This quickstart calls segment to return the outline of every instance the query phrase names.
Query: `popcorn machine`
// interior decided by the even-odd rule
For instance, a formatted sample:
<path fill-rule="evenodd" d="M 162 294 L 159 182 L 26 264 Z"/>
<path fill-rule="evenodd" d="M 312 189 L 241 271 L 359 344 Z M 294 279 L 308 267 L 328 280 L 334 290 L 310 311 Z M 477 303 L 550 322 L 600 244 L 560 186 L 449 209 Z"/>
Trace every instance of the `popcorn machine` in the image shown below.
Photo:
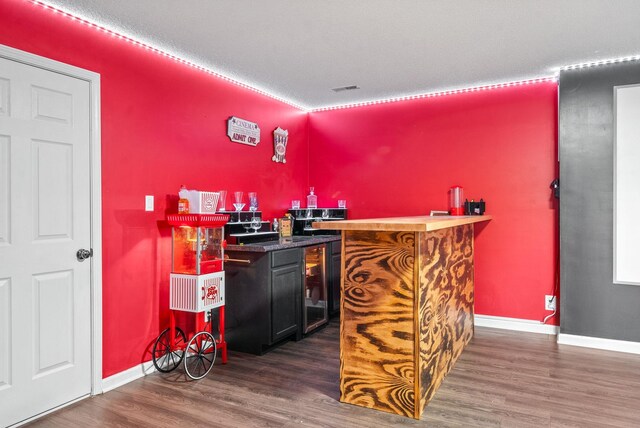
<path fill-rule="evenodd" d="M 214 364 L 218 348 L 222 355 L 222 363 L 227 363 L 227 350 L 224 335 L 225 284 L 224 277 L 224 225 L 229 221 L 229 214 L 178 214 L 167 216 L 167 221 L 172 227 L 172 268 L 170 276 L 170 326 L 159 335 L 153 347 L 153 363 L 157 370 L 165 373 L 174 370 L 183 360 L 186 374 L 193 379 L 200 379 L 207 375 Z M 204 312 L 204 316 L 195 315 L 195 334 L 187 341 L 186 335 L 176 324 L 174 310 L 200 314 Z M 219 307 L 219 338 L 215 339 L 213 335 L 211 310 Z"/>

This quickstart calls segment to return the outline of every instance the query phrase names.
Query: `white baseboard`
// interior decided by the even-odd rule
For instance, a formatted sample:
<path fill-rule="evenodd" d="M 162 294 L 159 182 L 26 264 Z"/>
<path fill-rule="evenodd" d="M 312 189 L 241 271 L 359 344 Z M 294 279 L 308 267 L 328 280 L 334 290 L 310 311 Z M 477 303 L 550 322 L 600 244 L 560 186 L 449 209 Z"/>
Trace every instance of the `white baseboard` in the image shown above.
<path fill-rule="evenodd" d="M 486 327 L 510 330 L 554 335 L 558 335 L 557 344 L 576 346 L 627 353 L 640 354 L 640 342 L 635 342 L 575 335 L 560 333 L 558 326 L 542 324 L 538 321 L 476 314 L 474 316 L 474 325 L 478 327 Z"/>
<path fill-rule="evenodd" d="M 474 325 L 480 327 L 486 327 L 510 330 L 534 333 L 547 334 L 554 335 L 558 334 L 559 329 L 556 325 L 542 324 L 540 321 L 512 318 L 484 315 L 474 314 Z"/>
<path fill-rule="evenodd" d="M 102 382 L 102 392 L 105 393 L 142 377 L 148 374 L 154 373 L 156 371 L 155 367 L 151 361 L 149 361 L 138 365 L 137 365 L 121 372 L 103 379 Z"/>
<path fill-rule="evenodd" d="M 640 342 L 635 342 L 602 338 L 559 333 L 557 343 L 559 344 L 577 346 L 613 351 L 636 354 L 640 354 Z"/>

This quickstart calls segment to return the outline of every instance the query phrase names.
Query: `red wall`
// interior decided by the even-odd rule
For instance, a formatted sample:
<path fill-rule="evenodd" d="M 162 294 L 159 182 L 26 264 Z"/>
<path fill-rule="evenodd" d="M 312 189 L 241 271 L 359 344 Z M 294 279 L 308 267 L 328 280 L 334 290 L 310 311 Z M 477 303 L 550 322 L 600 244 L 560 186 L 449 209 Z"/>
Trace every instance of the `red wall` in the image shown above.
<path fill-rule="evenodd" d="M 0 0 L 0 43 L 96 72 L 101 74 L 102 144 L 103 287 L 103 373 L 106 377 L 150 359 L 147 349 L 161 330 L 167 326 L 170 259 L 169 231 L 157 224 L 164 218 L 168 195 L 176 194 L 180 185 L 203 190 L 257 191 L 266 217 L 282 216 L 291 199 L 305 195 L 308 174 L 307 115 L 299 110 L 118 40 L 25 1 Z M 231 142 L 226 136 L 226 120 L 231 114 L 259 123 L 262 133 L 262 141 L 256 148 Z M 278 125 L 290 132 L 286 165 L 271 162 L 273 153 L 272 132 Z M 155 212 L 144 212 L 144 195 L 155 195 Z"/>
<path fill-rule="evenodd" d="M 315 113 L 310 116 L 309 130 L 310 162 L 310 185 L 316 186 L 320 206 L 337 206 L 336 199 L 347 199 L 350 218 L 416 215 L 427 215 L 431 209 L 448 209 L 448 188 L 461 184 L 467 197 L 487 200 L 487 213 L 494 217 L 488 224 L 476 228 L 476 314 L 539 320 L 550 313 L 544 310 L 544 295 L 553 293 L 557 253 L 557 206 L 550 193 L 549 184 L 557 174 L 557 84 L 541 83 L 492 90 Z"/>
<path fill-rule="evenodd" d="M 320 205 L 335 206 L 337 198 L 347 198 L 351 217 L 427 214 L 430 209 L 446 209 L 448 187 L 460 183 L 469 197 L 486 199 L 493 220 L 476 234 L 476 313 L 530 319 L 543 318 L 543 295 L 552 292 L 556 253 L 556 209 L 547 185 L 556 176 L 556 85 L 549 83 L 318 113 L 307 115 L 293 108 L 123 42 L 24 1 L 0 0 L 0 43 L 90 70 L 101 73 L 103 230 L 103 376 L 107 377 L 150 359 L 148 347 L 167 324 L 170 257 L 168 230 L 159 225 L 168 207 L 167 200 L 183 183 L 191 188 L 257 191 L 266 217 L 283 214 L 291 199 L 304 199 L 308 184 L 316 186 Z M 226 120 L 230 114 L 260 123 L 263 141 L 255 148 L 230 142 L 226 136 Z M 271 131 L 278 125 L 290 131 L 286 165 L 273 163 Z M 144 198 L 148 193 L 156 196 L 156 212 L 144 213 Z"/>

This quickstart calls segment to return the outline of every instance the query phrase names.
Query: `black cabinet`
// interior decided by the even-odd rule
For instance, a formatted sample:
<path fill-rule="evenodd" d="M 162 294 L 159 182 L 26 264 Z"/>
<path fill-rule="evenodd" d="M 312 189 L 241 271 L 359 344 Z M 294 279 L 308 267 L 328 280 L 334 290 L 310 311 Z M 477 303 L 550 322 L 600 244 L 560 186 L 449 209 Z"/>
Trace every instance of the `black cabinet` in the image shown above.
<path fill-rule="evenodd" d="M 340 293 L 341 241 L 327 241 L 300 247 L 272 250 L 261 252 L 253 251 L 229 250 L 224 254 L 232 260 L 225 262 L 226 336 L 227 346 L 231 350 L 261 355 L 287 339 L 300 340 L 304 334 L 327 322 L 327 311 L 334 315 L 339 311 Z M 320 261 L 314 258 L 312 254 L 322 254 Z M 318 285 L 314 281 L 323 282 Z"/>
<path fill-rule="evenodd" d="M 335 241 L 327 244 L 329 251 L 327 251 L 328 263 L 327 262 L 328 270 L 328 282 L 329 304 L 329 316 L 336 316 L 340 311 L 341 285 L 341 241 Z"/>
<path fill-rule="evenodd" d="M 299 247 L 277 251 L 259 252 L 227 251 L 228 258 L 242 261 L 229 261 L 225 263 L 226 282 L 226 338 L 228 349 L 255 354 L 262 354 L 284 339 L 291 337 L 301 339 L 302 251 Z"/>
<path fill-rule="evenodd" d="M 273 268 L 271 272 L 271 334 L 272 344 L 290 335 L 298 332 L 299 326 L 299 310 L 300 302 L 299 295 L 301 288 L 301 279 L 300 264 L 293 264 L 285 266 Z"/>

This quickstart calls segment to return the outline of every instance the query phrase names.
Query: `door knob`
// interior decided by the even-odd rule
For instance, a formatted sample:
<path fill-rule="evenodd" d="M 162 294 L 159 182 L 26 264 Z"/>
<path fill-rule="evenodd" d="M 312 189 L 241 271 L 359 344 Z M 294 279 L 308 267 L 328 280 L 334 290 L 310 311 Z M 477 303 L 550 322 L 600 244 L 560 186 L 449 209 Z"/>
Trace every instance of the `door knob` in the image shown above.
<path fill-rule="evenodd" d="M 76 254 L 77 258 L 77 260 L 81 262 L 90 257 L 94 254 L 93 253 L 92 249 L 79 249 Z"/>

